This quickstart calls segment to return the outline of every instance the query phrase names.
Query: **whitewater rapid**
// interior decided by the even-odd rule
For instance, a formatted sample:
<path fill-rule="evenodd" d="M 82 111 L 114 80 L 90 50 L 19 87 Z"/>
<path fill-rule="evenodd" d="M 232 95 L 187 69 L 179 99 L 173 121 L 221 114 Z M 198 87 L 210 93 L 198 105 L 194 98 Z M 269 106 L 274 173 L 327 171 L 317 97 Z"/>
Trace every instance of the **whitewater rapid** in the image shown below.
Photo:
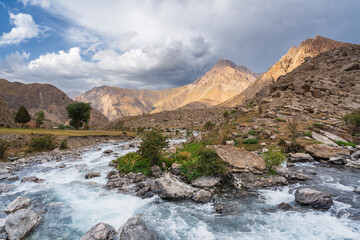
<path fill-rule="evenodd" d="M 21 178 L 28 176 L 34 176 L 45 179 L 45 183 L 28 183 L 12 182 L 16 187 L 9 192 L 0 194 L 0 218 L 5 217 L 4 208 L 18 196 L 25 196 L 31 199 L 32 203 L 31 208 L 41 214 L 42 222 L 26 239 L 78 239 L 93 226 L 100 222 L 108 223 L 118 230 L 129 218 L 137 214 L 141 214 L 147 225 L 155 231 L 164 239 L 287 239 L 360 239 L 360 195 L 353 191 L 360 183 L 360 171 L 346 169 L 342 167 L 332 167 L 318 163 L 297 164 L 296 169 L 312 170 L 318 173 L 313 180 L 305 183 L 310 186 L 325 190 L 334 195 L 334 206 L 328 211 L 317 211 L 301 207 L 296 204 L 294 198 L 294 193 L 299 184 L 238 194 L 238 190 L 233 189 L 221 196 L 223 204 L 231 211 L 225 215 L 216 214 L 211 203 L 205 204 L 200 204 L 189 201 L 170 202 L 161 200 L 156 196 L 150 199 L 142 199 L 133 195 L 119 193 L 106 190 L 102 187 L 107 183 L 106 175 L 110 171 L 109 162 L 117 157 L 137 149 L 129 147 L 129 141 L 100 144 L 81 151 L 78 157 L 69 157 L 59 162 L 54 161 L 37 164 L 22 169 L 16 173 Z M 299 208 L 292 211 L 285 211 L 277 210 L 277 205 L 283 201 Z M 85 180 L 85 174 L 92 171 L 101 171 L 101 177 Z M 102 153 L 107 149 L 114 150 L 110 155 Z M 59 168 L 62 163 L 66 164 L 66 168 Z"/>

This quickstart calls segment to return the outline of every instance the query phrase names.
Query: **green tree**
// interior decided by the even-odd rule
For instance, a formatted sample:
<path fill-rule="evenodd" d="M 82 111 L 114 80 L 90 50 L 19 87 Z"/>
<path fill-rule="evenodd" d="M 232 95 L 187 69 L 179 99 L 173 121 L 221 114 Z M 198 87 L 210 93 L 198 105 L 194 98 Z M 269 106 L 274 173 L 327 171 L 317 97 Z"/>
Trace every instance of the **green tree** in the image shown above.
<path fill-rule="evenodd" d="M 360 134 L 360 109 L 357 110 L 351 113 L 345 115 L 343 118 L 346 123 L 349 127 L 351 131 L 351 134 L 355 136 L 356 134 Z"/>
<path fill-rule="evenodd" d="M 36 127 L 38 128 L 42 125 L 44 120 L 45 120 L 45 115 L 43 111 L 38 111 L 40 112 L 37 112 L 34 114 L 36 118 Z"/>
<path fill-rule="evenodd" d="M 228 122 L 229 120 L 230 115 L 228 111 L 224 111 L 223 114 L 223 116 L 225 120 L 225 122 Z"/>
<path fill-rule="evenodd" d="M 24 106 L 20 106 L 16 114 L 15 118 L 15 122 L 17 123 L 21 123 L 23 126 L 26 122 L 27 124 L 31 119 L 31 117 L 29 113 L 25 107 Z"/>
<path fill-rule="evenodd" d="M 164 148 L 168 146 L 167 136 L 163 136 L 159 130 L 154 130 L 154 129 L 150 131 L 145 133 L 142 138 L 142 141 L 139 147 L 139 152 L 142 156 L 144 158 L 148 160 L 151 164 L 151 166 L 156 165 L 160 165 L 161 152 Z"/>
<path fill-rule="evenodd" d="M 71 120 L 69 124 L 76 129 L 78 129 L 82 127 L 84 123 L 88 123 L 90 116 L 91 106 L 87 103 L 79 102 L 75 102 L 77 103 L 73 103 L 67 106 L 66 110 L 68 111 L 68 115 Z"/>

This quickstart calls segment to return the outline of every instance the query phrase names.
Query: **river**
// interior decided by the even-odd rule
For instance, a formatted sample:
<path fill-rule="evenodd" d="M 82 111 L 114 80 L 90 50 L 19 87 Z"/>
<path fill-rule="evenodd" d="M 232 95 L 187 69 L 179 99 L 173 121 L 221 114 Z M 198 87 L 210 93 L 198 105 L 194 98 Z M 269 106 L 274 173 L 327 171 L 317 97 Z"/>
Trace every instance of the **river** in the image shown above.
<path fill-rule="evenodd" d="M 307 239 L 360 239 L 360 194 L 352 191 L 360 185 L 360 170 L 356 170 L 317 162 L 311 163 L 298 163 L 294 168 L 317 173 L 312 180 L 304 183 L 309 186 L 333 194 L 334 204 L 332 208 L 327 211 L 318 211 L 298 206 L 294 199 L 294 191 L 302 185 L 294 184 L 289 186 L 246 192 L 228 188 L 221 196 L 223 204 L 229 209 L 228 213 L 223 215 L 215 213 L 212 203 L 200 204 L 189 201 L 171 202 L 163 201 L 157 197 L 149 199 L 142 199 L 135 196 L 106 190 L 102 187 L 107 183 L 106 175 L 112 168 L 108 166 L 109 162 L 114 159 L 116 155 L 123 155 L 137 149 L 133 148 L 127 149 L 128 142 L 101 143 L 79 152 L 81 158 L 67 157 L 58 163 L 54 161 L 35 164 L 15 172 L 21 178 L 28 176 L 35 176 L 47 180 L 43 183 L 2 182 L 15 184 L 15 188 L 9 192 L 0 194 L 0 218 L 5 217 L 4 208 L 18 196 L 25 196 L 31 199 L 32 203 L 30 208 L 41 213 L 42 220 L 39 225 L 26 239 L 52 240 L 57 239 L 78 239 L 93 226 L 100 222 L 108 223 L 117 229 L 125 223 L 128 219 L 136 214 L 142 214 L 147 225 L 165 239 L 278 239 Z M 294 206 L 294 210 L 286 211 L 278 210 L 277 205 L 283 201 Z M 101 177 L 86 180 L 83 176 L 90 171 L 101 171 Z M 102 152 L 109 149 L 114 151 L 109 155 Z M 65 164 L 66 168 L 59 168 L 61 163 Z"/>

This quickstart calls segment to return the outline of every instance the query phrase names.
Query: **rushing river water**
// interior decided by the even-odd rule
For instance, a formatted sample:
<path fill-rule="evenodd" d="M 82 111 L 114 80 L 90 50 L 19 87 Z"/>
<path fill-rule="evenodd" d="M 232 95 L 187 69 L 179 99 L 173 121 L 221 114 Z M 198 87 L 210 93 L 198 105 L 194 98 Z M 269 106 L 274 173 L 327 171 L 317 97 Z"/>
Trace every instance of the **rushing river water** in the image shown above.
<path fill-rule="evenodd" d="M 31 199 L 32 203 L 31 207 L 34 211 L 41 212 L 42 220 L 40 224 L 26 239 L 52 240 L 57 239 L 79 239 L 86 231 L 99 222 L 105 222 L 113 226 L 117 229 L 135 214 L 142 214 L 144 219 L 148 226 L 158 232 L 163 239 L 278 239 L 307 239 L 360 239 L 360 195 L 352 190 L 360 185 L 360 171 L 342 167 L 336 167 L 318 163 L 311 163 L 297 164 L 295 168 L 318 173 L 312 176 L 314 180 L 306 182 L 307 185 L 334 195 L 334 205 L 329 211 L 317 211 L 306 208 L 300 207 L 294 202 L 294 192 L 301 185 L 297 184 L 289 186 L 251 192 L 246 192 L 230 189 L 221 196 L 223 204 L 229 209 L 229 213 L 224 215 L 216 214 L 211 203 L 207 204 L 200 204 L 189 201 L 171 202 L 163 201 L 156 197 L 149 199 L 142 199 L 135 196 L 122 194 L 105 190 L 102 186 L 107 183 L 106 175 L 112 169 L 107 165 L 115 158 L 114 154 L 123 155 L 136 149 L 123 149 L 127 142 L 120 142 L 116 144 L 105 143 L 94 146 L 80 153 L 81 159 L 68 158 L 60 162 L 53 161 L 24 168 L 17 173 L 21 179 L 26 176 L 36 176 L 47 181 L 39 184 L 14 182 L 16 188 L 9 192 L 0 194 L 0 218 L 6 215 L 3 211 L 8 204 L 19 196 L 25 196 Z M 296 209 L 289 211 L 277 210 L 277 204 L 284 202 L 291 204 Z M 90 171 L 101 171 L 101 177 L 87 180 L 83 177 Z M 102 153 L 108 149 L 114 150 L 113 154 L 109 155 Z M 59 168 L 60 163 L 65 163 L 66 168 Z"/>

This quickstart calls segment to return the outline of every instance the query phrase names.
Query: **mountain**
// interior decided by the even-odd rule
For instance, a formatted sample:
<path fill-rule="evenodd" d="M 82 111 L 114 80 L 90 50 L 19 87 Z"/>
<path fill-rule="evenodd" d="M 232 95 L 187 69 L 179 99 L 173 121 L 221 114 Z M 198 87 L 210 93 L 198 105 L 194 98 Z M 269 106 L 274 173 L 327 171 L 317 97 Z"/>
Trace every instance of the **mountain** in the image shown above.
<path fill-rule="evenodd" d="M 91 89 L 75 99 L 77 101 L 89 102 L 93 107 L 97 109 L 111 120 L 114 120 L 122 117 L 139 115 L 147 112 L 155 113 L 167 110 L 173 110 L 181 108 L 191 109 L 204 108 L 215 106 L 238 94 L 247 88 L 247 87 L 259 76 L 243 66 L 239 66 L 228 60 L 224 60 L 220 59 L 214 67 L 203 76 L 192 83 L 184 86 L 172 89 L 167 89 L 155 91 L 145 89 L 141 90 L 126 89 L 115 87 L 102 86 Z"/>
<path fill-rule="evenodd" d="M 244 91 L 230 99 L 221 104 L 220 106 L 231 107 L 242 104 L 248 99 L 252 98 L 262 90 L 265 91 L 269 89 L 265 88 L 271 85 L 270 84 L 277 81 L 280 77 L 293 70 L 297 67 L 301 65 L 306 59 L 314 57 L 318 55 L 319 53 L 327 51 L 333 48 L 343 46 L 347 46 L 351 44 L 345 43 L 340 42 L 320 36 L 316 36 L 316 37 L 312 39 L 308 39 L 304 41 L 297 47 L 291 47 L 285 55 L 281 57 L 279 61 L 277 62 L 258 78 Z"/>
<path fill-rule="evenodd" d="M 14 119 L 13 115 L 11 111 L 8 107 L 6 103 L 3 98 L 0 97 L 0 126 L 7 127 L 5 126 L 10 126 L 14 127 L 15 126 Z"/>
<path fill-rule="evenodd" d="M 4 79 L 0 79 L 0 95 L 11 109 L 16 110 L 23 104 L 32 115 L 38 111 L 43 110 L 47 119 L 57 123 L 65 123 L 68 121 L 68 117 L 66 109 L 67 105 L 75 102 L 67 96 L 64 92 L 50 84 L 40 84 L 36 83 L 30 84 L 26 84 L 18 82 L 10 82 Z M 102 125 L 107 123 L 108 119 L 96 110 L 94 108 L 91 112 L 90 125 Z"/>

